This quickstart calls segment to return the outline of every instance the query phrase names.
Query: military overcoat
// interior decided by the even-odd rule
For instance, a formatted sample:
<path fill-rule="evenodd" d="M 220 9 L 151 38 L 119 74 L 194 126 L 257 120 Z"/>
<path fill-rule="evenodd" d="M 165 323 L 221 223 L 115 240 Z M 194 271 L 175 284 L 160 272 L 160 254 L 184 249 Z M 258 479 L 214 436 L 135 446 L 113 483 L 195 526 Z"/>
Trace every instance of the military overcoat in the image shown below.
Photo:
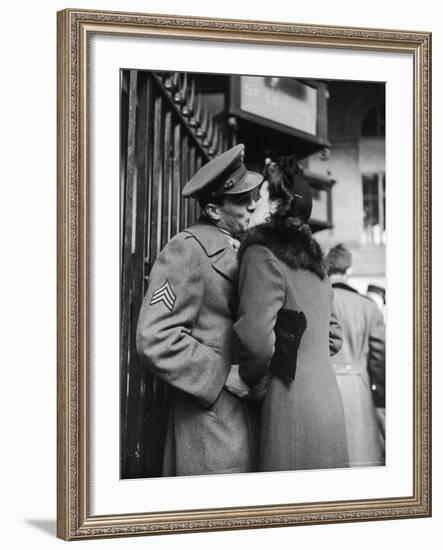
<path fill-rule="evenodd" d="M 236 301 L 236 287 L 238 266 L 237 253 L 229 236 L 203 218 L 193 226 L 175 236 L 160 253 L 151 272 L 147 291 L 140 312 L 137 330 L 137 351 L 150 370 L 171 385 L 172 394 L 163 464 L 163 475 L 194 475 L 216 473 L 248 472 L 251 468 L 250 434 L 246 404 L 224 388 L 231 364 L 236 362 L 233 340 L 233 317 Z"/>
<path fill-rule="evenodd" d="M 334 358 L 333 362 L 343 401 L 346 421 L 350 461 L 351 466 L 375 466 L 383 464 L 384 460 L 383 446 L 379 434 L 374 402 L 384 407 L 385 380 L 385 329 L 383 317 L 376 304 L 369 298 L 362 295 L 345 283 L 333 284 L 335 295 L 335 303 L 338 316 L 343 329 L 343 346 Z"/>
<path fill-rule="evenodd" d="M 323 266 L 321 250 L 308 231 L 303 233 L 284 225 L 272 227 L 265 224 L 254 229 L 242 246 L 239 281 L 239 312 L 235 327 L 240 347 L 240 375 L 252 386 L 269 376 L 268 366 L 274 353 L 276 336 L 274 329 L 278 313 L 281 309 L 303 312 L 306 318 L 306 329 L 301 338 L 299 347 L 294 382 L 286 382 L 275 376 L 271 377 L 261 409 L 259 469 L 264 471 L 348 467 L 347 443 L 343 407 L 330 356 L 341 347 L 341 330 L 336 318 L 333 302 L 333 292 Z"/>

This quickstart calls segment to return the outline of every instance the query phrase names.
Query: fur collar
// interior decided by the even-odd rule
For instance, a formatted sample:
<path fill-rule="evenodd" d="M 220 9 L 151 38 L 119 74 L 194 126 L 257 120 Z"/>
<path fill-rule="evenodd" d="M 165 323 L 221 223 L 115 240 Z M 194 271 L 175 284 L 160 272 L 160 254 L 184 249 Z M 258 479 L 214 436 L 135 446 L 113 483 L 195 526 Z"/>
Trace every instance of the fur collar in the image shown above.
<path fill-rule="evenodd" d="M 251 246 L 255 244 L 267 247 L 280 260 L 293 269 L 306 269 L 316 274 L 319 278 L 324 279 L 327 273 L 327 269 L 322 250 L 317 242 L 312 236 L 310 229 L 306 224 L 298 228 L 281 223 L 265 223 L 257 226 L 248 231 L 243 238 L 239 253 L 239 257 L 240 261 L 247 247 Z"/>

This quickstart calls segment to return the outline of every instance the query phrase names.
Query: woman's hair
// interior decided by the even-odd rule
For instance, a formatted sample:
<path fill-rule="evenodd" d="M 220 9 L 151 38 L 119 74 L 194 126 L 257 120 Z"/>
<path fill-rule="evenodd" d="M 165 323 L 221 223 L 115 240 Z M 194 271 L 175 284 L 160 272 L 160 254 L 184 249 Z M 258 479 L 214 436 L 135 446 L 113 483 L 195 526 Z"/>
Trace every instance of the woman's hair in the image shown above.
<path fill-rule="evenodd" d="M 326 266 L 321 248 L 312 236 L 311 228 L 307 222 L 310 217 L 312 209 L 312 193 L 310 188 L 303 176 L 303 172 L 297 163 L 295 155 L 278 158 L 276 162 L 269 162 L 265 167 L 263 175 L 268 182 L 269 200 L 277 202 L 277 209 L 270 215 L 266 225 L 279 231 L 277 232 L 291 235 L 291 242 L 296 242 L 302 249 L 309 259 L 306 263 L 309 267 L 320 279 L 324 279 L 327 274 Z"/>
<path fill-rule="evenodd" d="M 250 228 L 243 237 L 239 252 L 239 258 L 241 262 L 245 252 L 250 246 L 259 245 L 267 247 L 282 261 L 292 268 L 309 270 L 322 280 L 327 276 L 327 271 L 322 250 L 320 246 L 313 237 L 310 227 L 307 222 L 310 216 L 312 208 L 312 192 L 303 177 L 302 172 L 297 164 L 295 156 L 280 157 L 276 162 L 268 161 L 263 171 L 263 175 L 268 183 L 269 201 L 277 201 L 277 206 L 274 212 L 268 216 L 266 221 Z"/>
<path fill-rule="evenodd" d="M 310 216 L 312 209 L 312 194 L 310 189 L 303 177 L 302 171 L 297 163 L 295 154 L 278 158 L 276 162 L 268 162 L 264 168 L 263 175 L 268 182 L 269 198 L 272 201 L 277 201 L 277 206 L 276 210 L 270 217 L 270 222 L 278 223 L 284 222 L 285 225 L 298 227 L 305 225 Z"/>

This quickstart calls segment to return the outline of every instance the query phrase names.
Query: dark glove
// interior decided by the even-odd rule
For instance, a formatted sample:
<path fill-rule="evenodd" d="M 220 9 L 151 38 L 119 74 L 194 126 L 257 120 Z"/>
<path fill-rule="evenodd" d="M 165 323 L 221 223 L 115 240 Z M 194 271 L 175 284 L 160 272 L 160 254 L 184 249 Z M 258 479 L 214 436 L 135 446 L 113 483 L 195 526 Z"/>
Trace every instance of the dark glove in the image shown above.
<path fill-rule="evenodd" d="M 259 401 L 263 400 L 267 392 L 271 379 L 271 374 L 267 373 L 261 378 L 259 382 L 254 385 L 251 389 L 248 396 L 251 400 L 255 401 Z"/>

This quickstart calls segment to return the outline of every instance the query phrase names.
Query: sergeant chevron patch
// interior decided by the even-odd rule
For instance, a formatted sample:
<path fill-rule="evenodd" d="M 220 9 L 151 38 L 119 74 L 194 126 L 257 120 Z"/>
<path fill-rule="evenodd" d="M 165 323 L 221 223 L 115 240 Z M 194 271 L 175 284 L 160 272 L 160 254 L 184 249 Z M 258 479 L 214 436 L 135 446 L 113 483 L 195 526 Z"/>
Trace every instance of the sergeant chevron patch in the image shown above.
<path fill-rule="evenodd" d="M 159 303 L 163 303 L 167 307 L 169 311 L 172 311 L 176 300 L 176 297 L 168 280 L 166 280 L 164 284 L 153 293 L 151 300 L 150 305 L 153 305 Z"/>

